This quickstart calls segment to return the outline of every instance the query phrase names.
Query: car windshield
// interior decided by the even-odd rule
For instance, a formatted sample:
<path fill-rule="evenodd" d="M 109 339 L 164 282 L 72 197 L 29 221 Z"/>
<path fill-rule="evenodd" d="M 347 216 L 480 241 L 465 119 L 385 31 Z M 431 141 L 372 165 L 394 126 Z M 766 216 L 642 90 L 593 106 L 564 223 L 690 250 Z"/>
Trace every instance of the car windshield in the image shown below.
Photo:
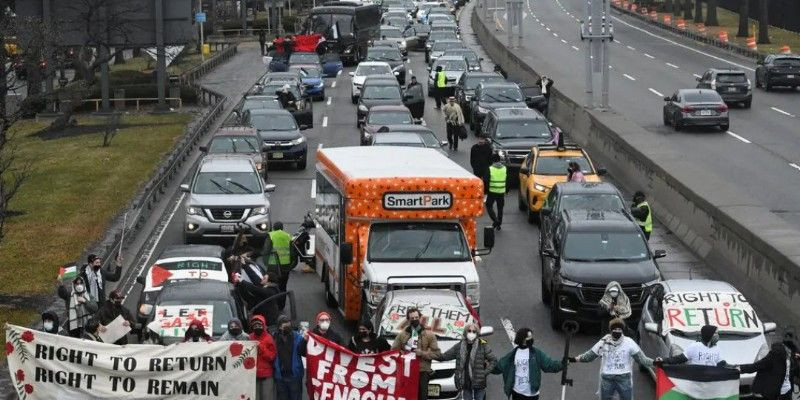
<path fill-rule="evenodd" d="M 587 193 L 583 194 L 564 194 L 559 201 L 561 210 L 585 209 L 596 210 L 621 210 L 626 208 L 622 200 L 618 195 L 612 194 L 598 194 Z"/>
<path fill-rule="evenodd" d="M 166 300 L 159 303 L 158 306 L 182 306 L 187 305 L 187 303 L 207 305 L 211 305 L 213 309 L 212 319 L 211 323 L 213 326 L 212 331 L 214 336 L 219 336 L 223 334 L 227 331 L 229 321 L 234 318 L 232 305 L 226 301 L 220 300 L 204 301 L 206 300 Z M 186 332 L 183 329 L 181 336 Z"/>
<path fill-rule="evenodd" d="M 196 177 L 193 189 L 193 193 L 198 194 L 252 194 L 261 192 L 258 173 L 254 172 L 201 172 Z"/>
<path fill-rule="evenodd" d="M 366 57 L 367 61 L 401 61 L 402 57 L 399 51 L 394 49 L 373 49 L 368 50 Z"/>
<path fill-rule="evenodd" d="M 434 304 L 422 302 L 413 302 L 399 299 L 392 302 L 382 313 L 379 325 L 379 336 L 389 339 L 393 339 L 408 326 L 406 312 L 408 308 L 414 307 L 420 310 L 421 324 L 434 332 L 439 340 L 461 340 L 466 323 L 476 323 L 470 311 L 465 306 L 458 304 Z"/>
<path fill-rule="evenodd" d="M 428 40 L 435 44 L 436 41 L 447 40 L 457 40 L 458 38 L 455 32 L 449 31 L 442 31 L 432 32 L 432 30 L 430 34 Z"/>
<path fill-rule="evenodd" d="M 368 260 L 375 262 L 445 261 L 470 261 L 469 247 L 462 231 L 457 223 L 379 223 L 371 225 L 368 246 Z"/>
<path fill-rule="evenodd" d="M 215 154 L 218 153 L 259 153 L 258 138 L 251 136 L 220 136 L 212 139 L 209 148 L 209 153 Z"/>
<path fill-rule="evenodd" d="M 462 59 L 458 60 L 443 60 L 437 61 L 433 69 L 436 70 L 437 67 L 441 66 L 444 71 L 462 71 L 466 70 L 466 62 Z"/>
<path fill-rule="evenodd" d="M 501 87 L 497 88 L 489 87 L 481 91 L 481 101 L 494 102 L 521 102 L 523 97 L 521 91 L 516 87 Z"/>
<path fill-rule="evenodd" d="M 257 114 L 251 116 L 251 125 L 259 131 L 289 131 L 298 129 L 295 119 L 291 114 L 288 113 L 284 114 L 279 114 L 261 115 Z"/>
<path fill-rule="evenodd" d="M 581 156 L 541 156 L 536 158 L 536 163 L 534 173 L 538 175 L 567 175 L 567 167 L 570 162 L 577 162 L 580 167 L 582 173 L 587 174 L 592 174 L 594 173 L 587 159 Z"/>
<path fill-rule="evenodd" d="M 542 139 L 543 143 L 552 139 L 552 135 L 548 123 L 544 120 L 521 120 L 503 121 L 498 121 L 496 130 L 494 134 L 495 138 L 499 139 L 520 138 L 533 138 Z"/>
<path fill-rule="evenodd" d="M 355 75 L 359 76 L 374 75 L 391 75 L 392 73 L 391 67 L 387 65 L 359 65 L 356 70 Z"/>
<path fill-rule="evenodd" d="M 563 252 L 563 258 L 570 261 L 587 262 L 613 262 L 642 261 L 648 259 L 649 254 L 642 232 L 621 232 L 617 233 L 599 232 L 569 232 L 566 237 Z"/>
<path fill-rule="evenodd" d="M 297 66 L 292 66 L 294 67 L 290 67 L 290 71 L 299 71 L 299 72 L 303 78 L 322 78 L 322 71 L 317 67 L 313 67 L 305 66 L 301 67 Z"/>
<path fill-rule="evenodd" d="M 690 103 L 721 103 L 722 101 L 720 96 L 715 92 L 692 92 L 684 94 L 684 101 Z"/>
<path fill-rule="evenodd" d="M 720 83 L 747 83 L 747 78 L 745 74 L 718 74 L 716 79 Z"/>
<path fill-rule="evenodd" d="M 465 80 L 465 86 L 464 84 L 466 90 L 475 90 L 479 84 L 484 82 L 491 83 L 497 82 L 499 83 L 505 80 L 500 76 L 481 76 L 479 77 L 467 77 Z"/>
<path fill-rule="evenodd" d="M 778 58 L 774 60 L 773 64 L 776 66 L 781 66 L 800 67 L 800 58 Z"/>
<path fill-rule="evenodd" d="M 293 53 L 289 59 L 291 64 L 316 64 L 320 62 L 319 56 L 315 53 Z"/>
<path fill-rule="evenodd" d="M 397 38 L 402 38 L 402 33 L 399 29 L 393 28 L 388 28 L 384 27 L 386 28 L 381 28 L 381 32 L 380 33 L 382 37 L 394 39 Z"/>
<path fill-rule="evenodd" d="M 386 112 L 383 111 L 379 112 L 370 112 L 367 123 L 373 125 L 385 125 L 408 124 L 412 124 L 413 122 L 411 114 L 408 112 Z"/>
<path fill-rule="evenodd" d="M 401 100 L 401 95 L 398 87 L 394 86 L 381 86 L 369 85 L 364 88 L 364 92 L 362 96 L 363 99 L 384 100 Z"/>
<path fill-rule="evenodd" d="M 351 34 L 351 23 L 354 16 L 347 14 L 316 14 L 311 16 L 311 29 L 314 33 L 329 34 L 333 26 L 336 25 L 340 35 L 347 35 Z"/>
<path fill-rule="evenodd" d="M 452 49 L 463 48 L 463 44 L 459 42 L 444 42 L 438 41 L 433 44 L 432 51 L 443 52 L 447 50 Z"/>
<path fill-rule="evenodd" d="M 268 109 L 280 109 L 281 107 L 280 103 L 275 99 L 246 99 L 243 103 L 242 110 Z"/>

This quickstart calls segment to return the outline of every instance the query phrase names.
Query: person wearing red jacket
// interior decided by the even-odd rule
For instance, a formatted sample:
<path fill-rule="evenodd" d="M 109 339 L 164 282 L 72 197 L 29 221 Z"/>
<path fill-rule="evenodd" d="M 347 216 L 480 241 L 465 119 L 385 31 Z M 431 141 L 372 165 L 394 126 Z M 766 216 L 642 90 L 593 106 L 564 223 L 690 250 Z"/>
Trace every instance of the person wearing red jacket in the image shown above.
<path fill-rule="evenodd" d="M 257 371 L 257 400 L 267 400 L 275 398 L 275 391 L 273 379 L 273 363 L 277 353 L 275 343 L 272 337 L 266 330 L 266 323 L 264 317 L 260 315 L 254 315 L 250 320 L 250 331 L 249 338 L 258 342 Z"/>

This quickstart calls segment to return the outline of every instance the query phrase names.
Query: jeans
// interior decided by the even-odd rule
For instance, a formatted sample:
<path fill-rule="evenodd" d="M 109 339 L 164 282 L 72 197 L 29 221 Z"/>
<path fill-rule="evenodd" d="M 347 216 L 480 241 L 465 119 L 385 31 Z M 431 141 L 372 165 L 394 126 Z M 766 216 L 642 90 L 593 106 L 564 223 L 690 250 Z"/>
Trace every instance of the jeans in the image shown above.
<path fill-rule="evenodd" d="M 257 393 L 256 399 L 261 400 L 271 400 L 275 398 L 275 390 L 274 381 L 272 377 L 267 378 L 257 378 L 257 383 L 256 387 Z"/>
<path fill-rule="evenodd" d="M 277 400 L 301 400 L 302 396 L 302 377 L 297 378 L 288 378 L 284 379 L 275 378 L 274 380 L 277 391 Z"/>
<path fill-rule="evenodd" d="M 488 215 L 493 222 L 495 227 L 498 227 L 502 225 L 503 216 L 504 200 L 504 194 L 499 193 L 495 193 L 489 192 L 487 195 L 486 203 L 485 203 Z M 495 215 L 494 206 L 495 202 L 497 205 L 497 212 Z"/>
<path fill-rule="evenodd" d="M 486 388 L 475 389 L 477 388 L 472 388 L 468 389 L 462 389 L 463 400 L 485 400 L 486 392 Z"/>
<path fill-rule="evenodd" d="M 511 399 L 514 400 L 539 400 L 539 395 L 531 396 L 526 396 L 513 391 L 512 392 Z"/>
<path fill-rule="evenodd" d="M 619 375 L 601 375 L 600 392 L 600 400 L 612 400 L 615 392 L 619 395 L 619 400 L 633 400 L 632 383 L 632 379 L 631 374 L 623 374 Z"/>

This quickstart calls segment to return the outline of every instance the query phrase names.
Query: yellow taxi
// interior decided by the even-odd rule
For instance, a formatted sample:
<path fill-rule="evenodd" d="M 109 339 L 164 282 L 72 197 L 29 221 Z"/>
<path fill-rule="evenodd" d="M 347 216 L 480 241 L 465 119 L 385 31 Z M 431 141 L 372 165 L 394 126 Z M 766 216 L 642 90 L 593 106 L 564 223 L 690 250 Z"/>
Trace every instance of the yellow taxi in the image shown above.
<path fill-rule="evenodd" d="M 519 173 L 519 186 L 518 203 L 520 211 L 527 211 L 528 222 L 533 223 L 538 220 L 539 212 L 552 187 L 557 183 L 567 181 L 567 169 L 570 162 L 577 162 L 587 182 L 601 182 L 600 176 L 606 173 L 604 169 L 596 169 L 588 155 L 582 148 L 572 145 L 539 145 L 531 148 L 530 152 L 523 161 Z"/>

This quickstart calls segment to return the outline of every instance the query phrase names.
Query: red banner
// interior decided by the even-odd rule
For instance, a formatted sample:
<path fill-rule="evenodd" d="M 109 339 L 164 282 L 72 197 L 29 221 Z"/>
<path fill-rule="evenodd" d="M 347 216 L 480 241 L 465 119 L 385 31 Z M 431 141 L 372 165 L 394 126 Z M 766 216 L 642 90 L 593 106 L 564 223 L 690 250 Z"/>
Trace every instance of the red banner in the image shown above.
<path fill-rule="evenodd" d="M 330 400 L 337 399 L 360 400 L 417 400 L 419 374 L 419 361 L 413 353 L 402 354 L 398 351 L 390 351 L 378 354 L 364 355 L 355 354 L 347 349 L 309 332 L 306 360 L 307 376 L 307 391 L 311 400 Z"/>
<path fill-rule="evenodd" d="M 294 38 L 295 43 L 294 46 L 294 51 L 301 52 L 315 52 L 318 45 L 322 39 L 322 35 L 318 34 L 313 34 L 309 35 L 296 35 Z"/>

